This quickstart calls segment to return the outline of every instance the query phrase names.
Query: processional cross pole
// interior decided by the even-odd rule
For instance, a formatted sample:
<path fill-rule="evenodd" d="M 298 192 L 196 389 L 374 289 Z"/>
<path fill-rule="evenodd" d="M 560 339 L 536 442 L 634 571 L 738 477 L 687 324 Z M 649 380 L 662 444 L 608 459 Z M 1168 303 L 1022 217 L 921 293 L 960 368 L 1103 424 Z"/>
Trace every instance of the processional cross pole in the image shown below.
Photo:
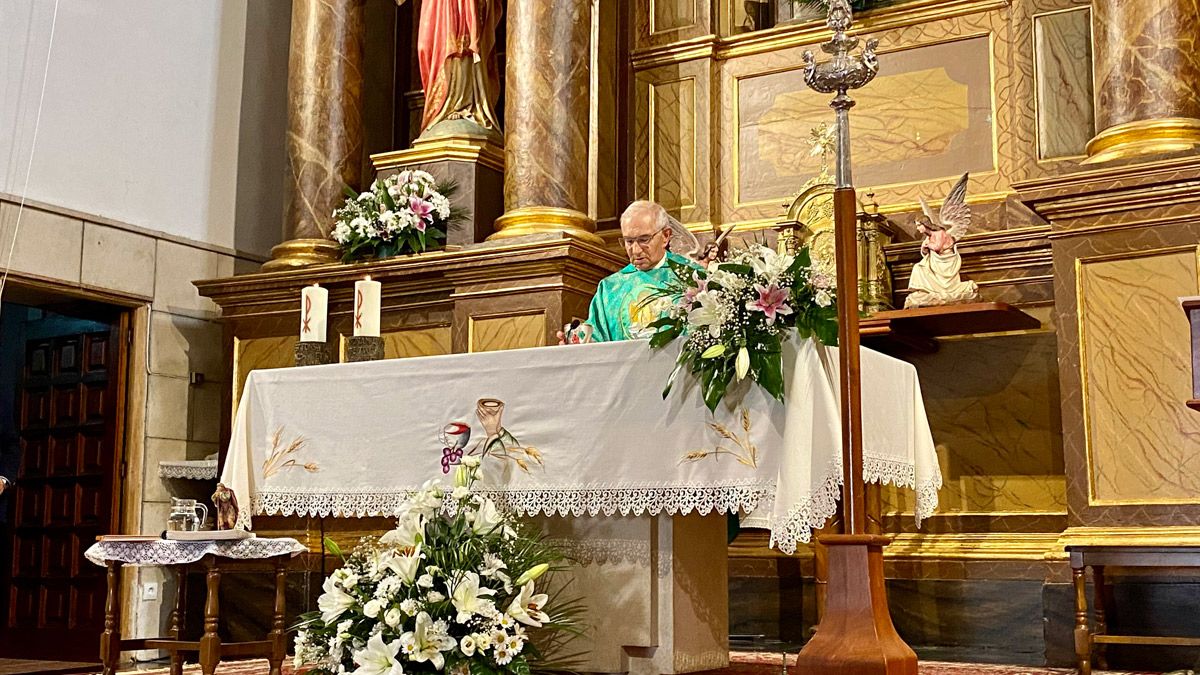
<path fill-rule="evenodd" d="M 828 547 L 829 574 L 825 609 L 815 634 L 797 657 L 800 672 L 851 674 L 892 674 L 917 675 L 917 663 L 915 654 L 896 633 L 889 614 L 883 575 L 882 547 L 888 542 L 884 537 L 866 533 L 866 505 L 863 472 L 862 421 L 858 308 L 857 207 L 851 167 L 849 110 L 856 104 L 847 92 L 867 85 L 878 72 L 877 40 L 868 40 L 863 51 L 856 53 L 860 40 L 848 33 L 853 19 L 849 0 L 828 0 L 828 26 L 834 35 L 820 47 L 832 59 L 819 65 L 811 52 L 804 53 L 806 83 L 812 90 L 835 95 L 830 105 L 836 112 L 837 157 L 834 209 L 839 331 L 839 367 L 843 481 L 842 510 L 844 534 L 822 536 L 820 542 Z"/>

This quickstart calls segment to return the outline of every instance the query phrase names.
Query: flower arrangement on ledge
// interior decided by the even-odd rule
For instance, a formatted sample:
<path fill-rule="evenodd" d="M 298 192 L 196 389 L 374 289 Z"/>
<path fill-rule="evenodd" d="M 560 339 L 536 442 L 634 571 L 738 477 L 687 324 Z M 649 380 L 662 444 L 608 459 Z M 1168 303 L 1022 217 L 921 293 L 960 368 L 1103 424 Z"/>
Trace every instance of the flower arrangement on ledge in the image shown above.
<path fill-rule="evenodd" d="M 714 261 L 705 268 L 669 261 L 675 279 L 652 297 L 652 301 L 674 299 L 666 315 L 650 325 L 658 330 L 649 341 L 652 348 L 662 348 L 679 338 L 684 338 L 678 360 L 662 394 L 667 397 L 681 369 L 686 366 L 700 381 L 705 405 L 714 412 L 732 381 L 750 377 L 776 399 L 783 401 L 782 343 L 793 330 L 803 338 L 815 338 L 825 345 L 837 345 L 838 329 L 834 278 L 813 265 L 808 248 L 803 248 L 795 255 L 780 253 L 759 243 L 737 251 L 728 261 Z"/>
<path fill-rule="evenodd" d="M 406 170 L 372 182 L 368 190 L 359 193 L 347 188 L 347 199 L 344 205 L 334 211 L 335 224 L 330 236 L 342 247 L 344 263 L 368 257 L 385 258 L 406 253 L 423 252 L 445 239 L 449 225 L 464 219 L 466 212 L 451 206 L 450 199 L 458 187 L 452 183 L 439 183 L 427 172 Z"/>
<path fill-rule="evenodd" d="M 562 592 L 547 595 L 544 573 L 562 567 L 563 554 L 469 488 L 479 478 L 479 457 L 466 457 L 456 471 L 453 490 L 428 484 L 405 503 L 396 528 L 375 540 L 365 539 L 324 583 L 317 610 L 299 618 L 294 663 L 297 669 L 307 665 L 310 673 L 369 675 L 452 672 L 462 675 L 529 675 L 533 671 L 569 669 L 572 656 L 562 653 L 570 640 L 579 635 L 580 602 L 561 598 Z M 329 542 L 336 556 L 342 554 Z"/>

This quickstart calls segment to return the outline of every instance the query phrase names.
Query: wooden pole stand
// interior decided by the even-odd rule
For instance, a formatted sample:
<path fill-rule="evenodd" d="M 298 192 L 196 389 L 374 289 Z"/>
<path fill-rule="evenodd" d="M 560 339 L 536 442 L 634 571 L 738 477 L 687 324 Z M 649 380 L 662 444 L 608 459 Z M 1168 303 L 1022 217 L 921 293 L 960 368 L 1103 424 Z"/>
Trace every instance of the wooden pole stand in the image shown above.
<path fill-rule="evenodd" d="M 827 549 L 829 574 L 824 612 L 815 634 L 798 655 L 797 672 L 848 675 L 917 675 L 917 657 L 896 632 L 889 613 L 884 583 L 882 549 L 889 541 L 886 537 L 875 535 L 840 534 L 823 536 L 820 541 Z"/>
<path fill-rule="evenodd" d="M 834 194 L 839 326 L 839 363 L 843 474 L 842 517 L 843 533 L 819 537 L 824 549 L 827 579 L 823 609 L 815 634 L 797 656 L 798 672 L 845 675 L 917 675 L 917 657 L 896 632 L 888 610 L 882 553 L 888 538 L 868 533 L 867 502 L 863 471 L 861 388 L 858 319 L 857 239 L 856 234 L 857 206 L 853 187 L 839 187 Z"/>

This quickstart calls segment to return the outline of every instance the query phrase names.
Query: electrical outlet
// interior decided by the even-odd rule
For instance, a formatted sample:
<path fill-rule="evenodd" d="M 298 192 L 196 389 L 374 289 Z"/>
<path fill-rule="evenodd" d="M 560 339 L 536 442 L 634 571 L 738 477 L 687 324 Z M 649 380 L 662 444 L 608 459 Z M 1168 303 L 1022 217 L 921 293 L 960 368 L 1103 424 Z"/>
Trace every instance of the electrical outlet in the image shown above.
<path fill-rule="evenodd" d="M 159 597 L 159 584 L 156 582 L 149 582 L 142 585 L 142 601 L 156 601 Z"/>

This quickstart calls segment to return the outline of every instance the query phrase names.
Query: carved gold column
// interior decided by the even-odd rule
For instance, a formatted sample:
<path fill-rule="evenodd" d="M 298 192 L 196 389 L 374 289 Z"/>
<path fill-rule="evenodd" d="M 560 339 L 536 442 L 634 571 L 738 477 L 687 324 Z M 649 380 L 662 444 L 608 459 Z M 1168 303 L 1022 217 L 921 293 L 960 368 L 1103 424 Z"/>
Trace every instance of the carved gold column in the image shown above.
<path fill-rule="evenodd" d="M 589 84 L 591 0 L 510 0 L 508 5 L 505 119 L 505 149 L 504 214 L 497 221 L 492 240 L 530 234 L 563 232 L 601 244 L 595 233 L 595 224 L 588 216 Z"/>
<path fill-rule="evenodd" d="M 1139 155 L 1191 151 L 1200 148 L 1200 37 L 1200 0 L 1096 0 L 1094 7 L 1095 66 L 1097 99 L 1096 111 L 1098 134 L 1088 145 L 1089 162 L 1100 162 Z"/>
<path fill-rule="evenodd" d="M 272 249 L 272 260 L 263 266 L 267 270 L 336 261 L 339 257 L 337 246 L 327 238 L 333 210 L 344 201 L 343 185 L 361 186 L 363 145 L 362 106 L 364 47 L 364 0 L 294 0 L 292 6 L 291 34 L 288 76 L 288 127 L 285 189 L 287 194 L 282 243 Z"/>

